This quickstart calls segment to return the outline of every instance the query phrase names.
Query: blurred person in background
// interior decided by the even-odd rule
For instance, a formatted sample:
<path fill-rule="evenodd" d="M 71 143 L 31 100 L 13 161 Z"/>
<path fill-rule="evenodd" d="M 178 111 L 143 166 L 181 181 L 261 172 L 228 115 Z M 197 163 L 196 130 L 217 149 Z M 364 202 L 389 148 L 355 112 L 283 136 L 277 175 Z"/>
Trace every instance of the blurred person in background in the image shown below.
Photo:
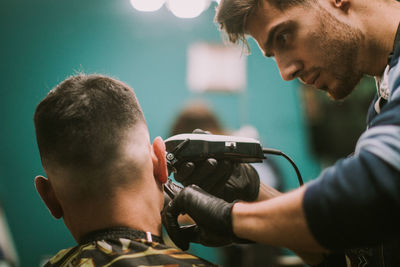
<path fill-rule="evenodd" d="M 19 262 L 12 237 L 9 228 L 5 214 L 1 205 L 0 206 L 0 267 L 14 267 L 19 266 Z"/>

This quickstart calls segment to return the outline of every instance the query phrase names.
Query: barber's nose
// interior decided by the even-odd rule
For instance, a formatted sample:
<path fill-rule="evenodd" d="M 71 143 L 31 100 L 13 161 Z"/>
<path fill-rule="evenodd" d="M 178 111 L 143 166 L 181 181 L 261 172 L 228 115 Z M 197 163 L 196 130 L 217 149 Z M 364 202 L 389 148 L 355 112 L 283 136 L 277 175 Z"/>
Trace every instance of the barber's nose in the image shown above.
<path fill-rule="evenodd" d="M 280 71 L 281 76 L 283 80 L 288 81 L 295 79 L 295 78 L 299 77 L 301 71 L 303 67 L 302 66 L 301 62 L 297 61 L 292 61 L 288 62 L 282 61 L 277 60 L 278 67 Z"/>

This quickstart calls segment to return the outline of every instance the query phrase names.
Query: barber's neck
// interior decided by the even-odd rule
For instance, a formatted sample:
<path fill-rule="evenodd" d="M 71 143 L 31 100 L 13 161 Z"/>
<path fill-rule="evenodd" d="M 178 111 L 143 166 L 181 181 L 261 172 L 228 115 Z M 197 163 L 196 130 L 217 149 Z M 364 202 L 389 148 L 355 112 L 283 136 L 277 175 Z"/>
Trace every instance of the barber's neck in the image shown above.
<path fill-rule="evenodd" d="M 387 64 L 387 58 L 392 51 L 396 32 L 400 21 L 400 3 L 396 1 L 369 1 L 367 2 L 361 2 L 363 6 L 359 6 L 359 11 L 362 15 L 360 20 L 363 30 L 365 38 L 366 36 L 364 51 L 362 57 L 365 61 L 363 65 L 368 66 L 365 72 L 367 74 L 375 76 L 380 76 L 383 72 Z"/>
<path fill-rule="evenodd" d="M 71 207 L 71 210 L 66 209 L 64 213 L 64 221 L 77 243 L 84 236 L 91 232 L 112 227 L 126 227 L 147 232 L 151 232 L 154 235 L 161 236 L 161 213 L 163 194 L 157 186 L 151 185 L 144 185 L 140 188 L 134 187 L 130 188 L 128 187 L 119 190 L 112 195 L 107 196 L 100 200 L 93 201 L 89 201 L 85 203 L 81 203 L 77 206 Z"/>

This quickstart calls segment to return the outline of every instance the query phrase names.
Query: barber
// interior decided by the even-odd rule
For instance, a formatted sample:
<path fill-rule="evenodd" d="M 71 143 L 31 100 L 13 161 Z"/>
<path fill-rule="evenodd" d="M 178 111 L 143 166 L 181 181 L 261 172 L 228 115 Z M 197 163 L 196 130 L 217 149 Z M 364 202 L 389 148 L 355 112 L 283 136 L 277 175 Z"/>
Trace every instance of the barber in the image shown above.
<path fill-rule="evenodd" d="M 288 248 L 296 251 L 326 253 L 327 260 L 320 262 L 321 266 L 400 266 L 400 88 L 400 43 L 400 4 L 394 0 L 286 0 L 222 0 L 217 11 L 216 20 L 233 43 L 242 42 L 247 45 L 246 36 L 251 35 L 267 57 L 274 57 L 283 79 L 288 80 L 298 78 L 303 82 L 325 91 L 334 100 L 343 99 L 351 93 L 363 75 L 375 76 L 377 83 L 377 94 L 371 105 L 367 115 L 367 129 L 356 142 L 354 155 L 341 160 L 321 173 L 318 178 L 300 188 L 284 194 L 274 193 L 266 186 L 260 183 L 256 173 L 246 164 L 237 165 L 212 159 L 199 163 L 186 162 L 178 170 L 176 179 L 185 185 L 196 184 L 200 186 L 189 186 L 180 192 L 164 211 L 164 224 L 172 239 L 183 248 L 192 240 L 211 246 L 218 240 L 225 244 L 247 240 Z M 182 230 L 176 222 L 176 217 L 182 213 L 188 213 L 198 225 L 190 230 Z M 227 182 L 215 185 L 215 180 Z"/>

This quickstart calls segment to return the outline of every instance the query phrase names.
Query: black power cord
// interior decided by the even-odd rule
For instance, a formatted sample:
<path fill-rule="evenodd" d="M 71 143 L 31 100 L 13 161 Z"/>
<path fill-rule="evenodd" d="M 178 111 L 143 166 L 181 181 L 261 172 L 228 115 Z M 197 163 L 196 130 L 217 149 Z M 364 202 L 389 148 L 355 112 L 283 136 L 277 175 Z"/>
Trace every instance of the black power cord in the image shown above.
<path fill-rule="evenodd" d="M 284 153 L 278 150 L 269 148 L 262 148 L 263 153 L 265 154 L 269 154 L 282 156 L 288 160 L 295 170 L 295 171 L 297 175 L 298 181 L 301 187 L 304 183 L 301 174 L 299 170 L 293 160 L 288 156 Z"/>

